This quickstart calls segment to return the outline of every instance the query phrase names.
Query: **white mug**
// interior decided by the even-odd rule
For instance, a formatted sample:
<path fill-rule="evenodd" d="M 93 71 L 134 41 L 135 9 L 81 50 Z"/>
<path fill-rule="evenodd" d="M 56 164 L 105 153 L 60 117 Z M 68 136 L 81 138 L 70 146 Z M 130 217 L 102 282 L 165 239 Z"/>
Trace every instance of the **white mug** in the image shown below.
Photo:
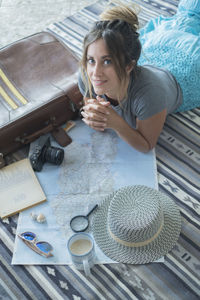
<path fill-rule="evenodd" d="M 79 270 L 84 270 L 86 276 L 90 276 L 91 274 L 90 270 L 94 264 L 95 256 L 94 240 L 93 240 L 92 236 L 86 233 L 80 232 L 82 233 L 77 233 L 71 236 L 67 244 L 68 251 L 71 257 L 72 262 L 75 267 Z"/>

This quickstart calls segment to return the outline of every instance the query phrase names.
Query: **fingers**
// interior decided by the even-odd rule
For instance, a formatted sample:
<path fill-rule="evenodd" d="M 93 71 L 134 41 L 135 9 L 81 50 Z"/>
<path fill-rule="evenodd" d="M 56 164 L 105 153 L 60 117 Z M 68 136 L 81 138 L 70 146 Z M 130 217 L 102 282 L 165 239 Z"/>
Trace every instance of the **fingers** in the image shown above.
<path fill-rule="evenodd" d="M 106 124 L 101 122 L 96 121 L 92 121 L 85 118 L 83 118 L 82 121 L 90 127 L 96 130 L 100 131 L 104 131 L 104 130 L 106 126 Z"/>
<path fill-rule="evenodd" d="M 110 106 L 110 102 L 105 100 L 105 99 L 99 96 L 97 96 L 96 99 L 88 99 L 87 104 L 100 104 L 104 106 Z"/>
<path fill-rule="evenodd" d="M 101 101 L 101 105 L 106 106 L 110 106 L 110 102 L 106 101 L 102 102 Z"/>
<path fill-rule="evenodd" d="M 97 103 L 95 104 L 90 103 L 84 106 L 83 107 L 83 111 L 87 112 L 86 113 L 90 112 L 94 112 L 98 114 L 108 115 L 110 114 L 108 110 L 107 110 L 105 106 Z"/>
<path fill-rule="evenodd" d="M 110 115 L 110 108 L 107 107 L 110 106 L 110 103 L 106 101 L 102 98 L 98 96 L 97 95 L 97 99 L 88 99 L 87 103 L 84 107 L 83 105 L 81 113 L 83 117 L 83 119 L 82 117 L 83 122 L 92 128 L 99 131 L 104 131 L 107 126 L 108 119 L 108 115 Z"/>
<path fill-rule="evenodd" d="M 105 101 L 103 98 L 97 95 L 96 99 L 100 102 L 101 101 Z"/>
<path fill-rule="evenodd" d="M 98 113 L 87 111 L 82 111 L 81 114 L 82 114 L 84 123 L 86 124 L 92 128 L 99 131 L 104 131 L 105 127 L 106 127 L 107 119 L 104 114 Z"/>
<path fill-rule="evenodd" d="M 100 107 L 100 105 L 92 104 L 88 104 L 87 106 L 83 107 L 83 111 L 80 113 L 82 114 L 84 123 L 91 127 L 92 128 L 99 131 L 104 131 L 105 127 L 106 127 L 107 119 L 108 112 L 106 112 L 104 107 Z"/>
<path fill-rule="evenodd" d="M 106 122 L 107 120 L 107 118 L 102 114 L 96 114 L 98 113 L 87 111 L 89 112 L 82 111 L 81 113 L 84 118 L 88 120 L 93 120 L 102 122 Z"/>
<path fill-rule="evenodd" d="M 105 106 L 109 106 L 110 104 L 110 102 L 105 100 L 105 99 L 99 96 L 96 97 L 96 98 L 99 103 Z"/>
<path fill-rule="evenodd" d="M 97 104 L 98 103 L 97 99 L 88 99 L 86 103 L 85 101 L 85 105 L 86 105 L 90 103 L 91 104 L 95 104 L 96 103 Z"/>

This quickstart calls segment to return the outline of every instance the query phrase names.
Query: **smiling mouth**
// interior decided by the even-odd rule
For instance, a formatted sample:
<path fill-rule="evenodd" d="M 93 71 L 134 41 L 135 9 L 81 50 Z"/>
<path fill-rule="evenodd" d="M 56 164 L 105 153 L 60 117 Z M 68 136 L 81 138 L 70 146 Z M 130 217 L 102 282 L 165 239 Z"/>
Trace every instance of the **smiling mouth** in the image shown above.
<path fill-rule="evenodd" d="M 104 84 L 105 82 L 106 84 L 106 80 L 93 80 L 93 84 L 96 86 L 100 86 Z"/>

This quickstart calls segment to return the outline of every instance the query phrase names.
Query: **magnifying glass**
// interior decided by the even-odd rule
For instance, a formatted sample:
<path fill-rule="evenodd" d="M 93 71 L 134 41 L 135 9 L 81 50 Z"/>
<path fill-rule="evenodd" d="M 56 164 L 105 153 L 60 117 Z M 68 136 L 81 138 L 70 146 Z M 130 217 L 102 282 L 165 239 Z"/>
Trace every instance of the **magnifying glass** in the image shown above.
<path fill-rule="evenodd" d="M 86 216 L 84 215 L 78 215 L 72 218 L 70 222 L 70 226 L 73 231 L 76 232 L 81 232 L 85 231 L 88 227 L 89 225 L 89 217 L 92 212 L 98 207 L 97 203 L 89 212 Z"/>

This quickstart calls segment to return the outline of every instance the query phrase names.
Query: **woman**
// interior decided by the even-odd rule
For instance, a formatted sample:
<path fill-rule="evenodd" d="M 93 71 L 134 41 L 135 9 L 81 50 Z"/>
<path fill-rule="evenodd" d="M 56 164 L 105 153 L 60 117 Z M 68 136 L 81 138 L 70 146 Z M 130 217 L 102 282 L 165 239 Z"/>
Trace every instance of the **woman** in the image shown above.
<path fill-rule="evenodd" d="M 189 99 L 184 86 L 182 87 L 175 77 L 177 66 L 173 63 L 172 69 L 164 67 L 168 63 L 161 57 L 162 49 L 161 44 L 165 50 L 167 41 L 161 42 L 164 35 L 163 28 L 159 32 L 159 26 L 152 26 L 152 21 L 142 30 L 141 37 L 144 52 L 148 62 L 152 63 L 152 59 L 157 53 L 157 58 L 155 66 L 151 65 L 145 65 L 145 58 L 141 56 L 141 45 L 137 31 L 138 25 L 138 19 L 134 9 L 129 6 L 123 5 L 110 8 L 100 16 L 101 20 L 95 23 L 93 27 L 84 39 L 84 49 L 81 64 L 81 73 L 79 79 L 79 88 L 84 97 L 84 105 L 81 113 L 84 121 L 87 125 L 96 130 L 103 131 L 107 128 L 111 128 L 126 142 L 139 151 L 146 152 L 154 148 L 161 132 L 167 115 L 171 113 L 200 106 L 200 91 L 194 100 Z M 185 18 L 184 4 L 179 6 L 182 11 L 181 18 Z M 198 65 L 197 74 L 197 86 L 200 82 L 199 75 L 200 69 L 200 65 Z M 167 52 L 168 56 L 174 55 L 174 48 L 171 48 L 172 53 Z M 180 74 L 184 74 L 183 83 L 186 76 L 184 72 L 180 73 L 178 77 L 181 81 Z M 155 41 L 151 48 L 151 38 Z M 185 61 L 183 58 L 181 64 L 185 66 Z M 172 16 L 171 23 L 175 24 Z M 140 59 L 142 65 L 137 64 Z M 186 90 L 192 88 L 187 86 Z M 177 15 L 180 15 L 179 9 Z M 193 0 L 193 4 L 197 2 Z M 200 18 L 200 14 L 196 16 Z"/>

